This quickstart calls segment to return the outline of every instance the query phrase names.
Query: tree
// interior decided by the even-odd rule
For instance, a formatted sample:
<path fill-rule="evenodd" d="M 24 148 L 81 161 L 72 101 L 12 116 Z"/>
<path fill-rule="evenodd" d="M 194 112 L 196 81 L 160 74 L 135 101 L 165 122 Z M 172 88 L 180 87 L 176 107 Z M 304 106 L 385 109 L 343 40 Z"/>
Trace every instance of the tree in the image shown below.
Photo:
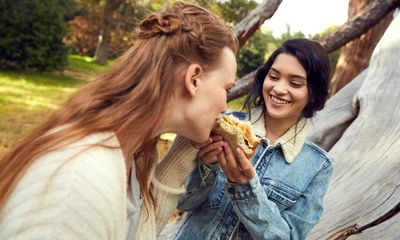
<path fill-rule="evenodd" d="M 64 67 L 67 63 L 67 54 L 68 50 L 64 45 L 62 40 L 66 32 L 66 24 L 64 18 L 64 10 L 61 6 L 58 0 L 49 0 L 45 3 L 40 0 L 18 0 L 17 2 L 12 0 L 0 0 L 0 65 L 13 68 L 33 69 L 43 71 L 47 71 Z"/>
<path fill-rule="evenodd" d="M 374 0 L 362 11 L 337 29 L 323 36 L 318 40 L 329 54 L 339 48 L 348 42 L 360 36 L 376 24 L 388 13 L 397 8 L 400 4 L 400 0 L 388 0 L 384 1 Z M 267 19 L 265 14 L 260 15 L 259 12 L 272 2 L 265 1 L 255 9 L 244 19 L 237 25 L 237 36 L 246 36 L 256 27 L 260 25 L 260 19 Z M 255 76 L 255 72 L 251 72 L 237 81 L 236 82 L 236 86 L 233 88 L 228 96 L 228 100 L 238 98 L 248 93 L 251 87 L 253 79 L 251 76 Z M 274 11 L 268 13 L 268 16 L 272 16 L 281 2 L 277 1 L 274 6 L 270 6 L 270 9 L 274 9 Z M 243 41 L 247 40 L 247 37 L 242 37 Z"/>
<path fill-rule="evenodd" d="M 358 38 L 348 43 L 341 48 L 338 63 L 335 71 L 331 80 L 330 95 L 334 95 L 338 91 L 345 85 L 353 79 L 363 70 L 367 67 L 374 48 L 390 23 L 392 19 L 393 12 L 389 12 L 380 22 Z M 350 0 L 349 5 L 349 20 L 353 17 L 365 7 L 373 1 L 371 0 Z"/>
<path fill-rule="evenodd" d="M 241 48 L 239 52 L 237 57 L 238 65 L 237 75 L 239 78 L 242 77 L 248 73 L 253 71 L 257 69 L 261 65 L 265 62 L 265 55 L 267 48 L 267 43 L 270 42 L 273 37 L 271 33 L 264 33 L 258 30 L 251 38 L 244 47 Z"/>
<path fill-rule="evenodd" d="M 400 137 L 400 129 L 398 125 L 400 118 L 400 109 L 398 105 L 400 94 L 398 87 L 400 83 L 400 15 L 398 14 L 390 25 L 373 52 L 368 68 L 336 94 L 329 99 L 325 107 L 316 117 L 308 129 L 310 139 L 328 151 L 335 161 L 335 167 L 328 190 L 324 198 L 325 205 L 324 213 L 319 224 L 312 230 L 309 239 L 348 239 L 399 239 L 400 201 L 399 187 L 400 161 L 399 155 Z"/>
<path fill-rule="evenodd" d="M 263 24 L 265 20 L 271 18 L 278 8 L 282 0 L 265 0 L 246 15 L 246 17 L 242 19 L 239 23 L 235 25 L 235 29 L 236 37 L 238 38 L 240 47 L 242 47 L 245 43 L 257 30 Z"/>
<path fill-rule="evenodd" d="M 112 18 L 113 12 L 125 1 L 123 0 L 106 0 L 105 2 L 101 23 L 101 28 L 100 33 L 98 38 L 98 42 L 96 52 L 94 58 L 94 62 L 101 63 L 99 64 L 104 64 L 107 62 L 108 46 L 109 43 L 111 38 Z"/>
<path fill-rule="evenodd" d="M 253 0 L 232 0 L 228 1 L 223 1 L 217 2 L 217 7 L 219 10 L 220 16 L 227 22 L 234 25 L 238 23 L 242 19 L 253 9 L 257 6 L 257 2 Z"/>

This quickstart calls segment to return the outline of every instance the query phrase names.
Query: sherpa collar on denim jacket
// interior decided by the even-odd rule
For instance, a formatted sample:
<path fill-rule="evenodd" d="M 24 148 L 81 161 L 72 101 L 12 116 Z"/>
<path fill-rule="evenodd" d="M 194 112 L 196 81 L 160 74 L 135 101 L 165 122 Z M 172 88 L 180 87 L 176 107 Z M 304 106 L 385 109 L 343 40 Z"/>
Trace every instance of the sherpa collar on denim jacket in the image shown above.
<path fill-rule="evenodd" d="M 287 163 L 292 163 L 294 159 L 298 154 L 302 148 L 306 138 L 306 119 L 302 118 L 295 124 L 286 131 L 284 135 L 283 135 L 276 141 L 275 145 L 280 145 L 282 149 L 285 159 Z M 253 109 L 251 113 L 251 118 L 252 118 L 251 122 L 253 126 L 254 132 L 257 135 L 261 137 L 266 138 L 265 122 L 264 117 L 260 117 L 262 113 L 262 108 L 258 107 Z"/>

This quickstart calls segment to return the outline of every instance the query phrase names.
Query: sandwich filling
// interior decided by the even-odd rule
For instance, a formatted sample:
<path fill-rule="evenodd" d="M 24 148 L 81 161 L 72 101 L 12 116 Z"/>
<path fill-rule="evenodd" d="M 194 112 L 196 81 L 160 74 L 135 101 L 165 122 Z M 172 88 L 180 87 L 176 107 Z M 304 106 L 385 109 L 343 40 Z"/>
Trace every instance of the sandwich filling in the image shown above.
<path fill-rule="evenodd" d="M 239 147 L 243 149 L 247 156 L 251 156 L 254 150 L 261 140 L 256 136 L 253 133 L 252 125 L 247 121 L 242 121 L 232 115 L 226 115 L 222 118 L 218 119 L 216 124 L 215 133 L 222 135 L 226 141 L 228 141 L 233 148 Z"/>

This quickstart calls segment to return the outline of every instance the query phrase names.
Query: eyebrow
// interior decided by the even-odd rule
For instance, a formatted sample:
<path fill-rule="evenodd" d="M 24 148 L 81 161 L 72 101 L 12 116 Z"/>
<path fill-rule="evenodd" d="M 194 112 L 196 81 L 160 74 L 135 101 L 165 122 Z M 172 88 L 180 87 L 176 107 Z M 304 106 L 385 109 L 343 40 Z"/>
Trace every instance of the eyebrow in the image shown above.
<path fill-rule="evenodd" d="M 291 77 L 298 78 L 302 79 L 307 80 L 307 78 L 305 76 L 296 74 L 290 74 L 289 76 Z M 276 69 L 272 67 L 271 66 L 271 70 L 276 72 L 279 73 L 281 72 Z"/>

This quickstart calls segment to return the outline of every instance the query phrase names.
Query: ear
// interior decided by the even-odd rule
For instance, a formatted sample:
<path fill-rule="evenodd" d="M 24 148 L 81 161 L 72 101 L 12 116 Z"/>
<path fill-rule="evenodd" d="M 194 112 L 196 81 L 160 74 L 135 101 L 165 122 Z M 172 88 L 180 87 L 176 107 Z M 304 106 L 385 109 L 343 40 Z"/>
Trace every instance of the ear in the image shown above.
<path fill-rule="evenodd" d="M 198 64 L 197 64 L 193 63 L 195 64 L 190 64 L 186 71 L 184 85 L 185 83 L 185 92 L 187 92 L 190 96 L 194 96 L 196 93 L 198 89 L 200 82 L 200 77 L 203 72 L 203 71 L 202 67 Z"/>

